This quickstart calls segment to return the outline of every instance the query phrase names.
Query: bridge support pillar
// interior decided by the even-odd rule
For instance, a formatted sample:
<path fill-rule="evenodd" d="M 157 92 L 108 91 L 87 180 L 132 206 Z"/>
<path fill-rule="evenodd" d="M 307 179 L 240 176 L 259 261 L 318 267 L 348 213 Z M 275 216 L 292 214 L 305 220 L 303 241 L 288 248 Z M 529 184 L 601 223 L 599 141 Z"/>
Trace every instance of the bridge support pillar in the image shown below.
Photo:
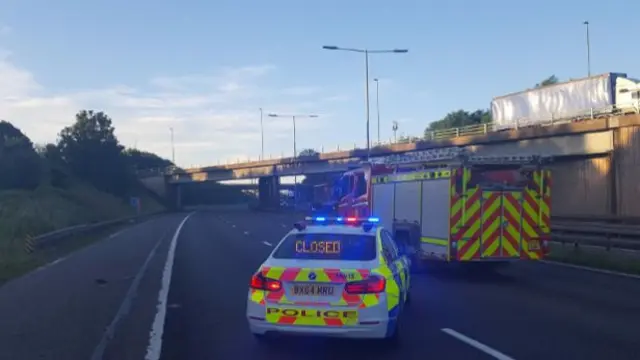
<path fill-rule="evenodd" d="M 182 186 L 178 184 L 174 184 L 170 186 L 169 186 L 167 190 L 167 197 L 169 201 L 168 202 L 173 208 L 173 210 L 181 210 L 182 208 Z"/>
<path fill-rule="evenodd" d="M 269 176 L 267 177 L 260 177 L 258 183 L 258 192 L 259 206 L 262 208 L 279 208 L 280 204 L 280 181 L 279 177 L 275 176 Z"/>

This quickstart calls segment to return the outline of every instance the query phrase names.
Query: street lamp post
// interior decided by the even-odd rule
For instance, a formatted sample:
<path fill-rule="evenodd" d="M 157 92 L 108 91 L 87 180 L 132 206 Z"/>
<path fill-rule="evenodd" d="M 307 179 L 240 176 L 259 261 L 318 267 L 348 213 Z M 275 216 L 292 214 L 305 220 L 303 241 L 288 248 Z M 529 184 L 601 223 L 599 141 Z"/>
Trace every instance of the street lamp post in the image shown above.
<path fill-rule="evenodd" d="M 172 160 L 172 162 L 175 166 L 175 154 L 174 137 L 174 129 L 171 127 L 170 126 L 171 140 Z"/>
<path fill-rule="evenodd" d="M 589 78 L 591 75 L 591 71 L 590 54 L 590 42 L 589 25 L 589 21 L 584 21 L 583 24 L 584 24 L 586 28 L 586 32 L 587 52 L 587 60 L 588 74 Z"/>
<path fill-rule="evenodd" d="M 397 121 L 393 121 L 392 130 L 394 134 L 394 143 L 397 143 L 397 136 L 396 136 L 398 128 L 398 123 Z"/>
<path fill-rule="evenodd" d="M 377 124 L 377 138 L 378 146 L 380 143 L 380 117 L 379 98 L 379 81 L 377 78 L 373 78 L 376 84 L 376 104 Z"/>
<path fill-rule="evenodd" d="M 365 90 L 366 122 L 366 130 L 367 152 L 367 158 L 371 157 L 370 156 L 370 127 L 369 90 L 369 54 L 382 53 L 407 53 L 409 49 L 400 49 L 378 50 L 361 49 L 353 48 L 344 48 L 336 46 L 323 46 L 323 49 L 328 50 L 337 50 L 361 53 L 365 54 Z"/>
<path fill-rule="evenodd" d="M 268 116 L 270 117 L 279 118 L 277 117 L 284 118 L 291 117 L 293 124 L 293 154 L 294 166 L 298 165 L 297 164 L 297 160 L 298 156 L 297 151 L 296 128 L 296 118 L 317 118 L 319 115 L 311 114 L 304 114 L 286 115 L 273 113 L 269 113 Z M 294 175 L 294 206 L 297 206 L 297 175 Z"/>
<path fill-rule="evenodd" d="M 263 109 L 261 108 L 259 108 L 260 114 L 260 118 L 261 136 L 261 160 L 264 160 L 264 136 L 263 117 Z"/>

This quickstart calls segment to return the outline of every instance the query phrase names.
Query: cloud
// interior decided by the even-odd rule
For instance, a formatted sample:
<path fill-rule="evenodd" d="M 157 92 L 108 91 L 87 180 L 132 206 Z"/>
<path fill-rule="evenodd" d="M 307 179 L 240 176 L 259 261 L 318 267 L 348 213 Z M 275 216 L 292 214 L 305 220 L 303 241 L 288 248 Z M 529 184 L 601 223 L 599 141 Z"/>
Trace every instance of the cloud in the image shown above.
<path fill-rule="evenodd" d="M 76 113 L 81 109 L 92 109 L 106 112 L 113 120 L 118 137 L 124 145 L 154 152 L 166 158 L 171 158 L 171 138 L 169 128 L 173 128 L 177 162 L 182 165 L 197 164 L 215 164 L 220 159 L 257 157 L 260 150 L 260 118 L 257 104 L 273 102 L 270 96 L 274 94 L 297 93 L 295 101 L 282 103 L 270 110 L 285 113 L 314 113 L 319 103 L 332 97 L 326 94 L 320 94 L 317 100 L 304 97 L 320 91 L 310 87 L 299 86 L 282 89 L 270 89 L 267 85 L 269 76 L 276 72 L 276 67 L 270 64 L 222 68 L 213 73 L 193 74 L 178 74 L 151 78 L 145 83 L 135 86 L 128 84 L 54 93 L 42 86 L 31 72 L 15 63 L 8 52 L 0 52 L 0 118 L 12 122 L 24 132 L 36 143 L 53 142 L 62 128 L 71 124 Z M 291 120 L 286 118 L 270 118 L 264 121 L 264 127 L 271 139 L 290 137 Z M 300 119 L 297 123 L 301 131 L 318 128 L 322 123 Z M 287 149 L 273 148 L 269 152 L 278 153 Z"/>
<path fill-rule="evenodd" d="M 11 34 L 13 30 L 12 29 L 12 28 L 7 25 L 4 25 L 0 24 L 0 36 L 6 36 Z"/>
<path fill-rule="evenodd" d="M 282 92 L 283 95 L 294 96 L 303 96 L 312 95 L 317 93 L 321 90 L 317 87 L 305 86 L 295 86 L 293 87 L 285 88 Z"/>

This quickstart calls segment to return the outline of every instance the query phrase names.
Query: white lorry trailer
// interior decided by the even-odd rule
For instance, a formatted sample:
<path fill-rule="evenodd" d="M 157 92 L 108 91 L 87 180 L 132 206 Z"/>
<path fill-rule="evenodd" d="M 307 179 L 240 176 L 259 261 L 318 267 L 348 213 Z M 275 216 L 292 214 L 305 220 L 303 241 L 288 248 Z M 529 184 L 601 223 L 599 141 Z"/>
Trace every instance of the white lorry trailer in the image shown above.
<path fill-rule="evenodd" d="M 491 103 L 491 112 L 494 123 L 499 130 L 535 125 L 560 120 L 570 120 L 580 118 L 587 118 L 618 113 L 640 113 L 640 80 L 629 78 L 623 73 L 605 73 L 605 74 L 564 82 L 523 91 L 494 98 Z"/>

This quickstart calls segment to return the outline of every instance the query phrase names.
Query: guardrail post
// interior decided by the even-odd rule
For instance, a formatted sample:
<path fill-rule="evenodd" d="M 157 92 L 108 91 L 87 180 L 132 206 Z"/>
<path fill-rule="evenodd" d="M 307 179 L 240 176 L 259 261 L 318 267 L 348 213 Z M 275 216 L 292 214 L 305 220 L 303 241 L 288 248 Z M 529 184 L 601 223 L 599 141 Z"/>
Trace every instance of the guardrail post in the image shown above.
<path fill-rule="evenodd" d="M 483 133 L 486 134 L 488 133 L 488 124 L 486 123 L 484 124 L 483 125 Z"/>
<path fill-rule="evenodd" d="M 460 128 L 456 128 L 455 131 L 456 129 L 456 133 L 455 137 L 459 137 L 460 135 L 459 136 L 460 132 Z"/>
<path fill-rule="evenodd" d="M 30 235 L 26 235 L 24 247 L 25 252 L 28 254 L 30 254 L 34 252 L 35 248 L 35 244 L 32 237 Z"/>

